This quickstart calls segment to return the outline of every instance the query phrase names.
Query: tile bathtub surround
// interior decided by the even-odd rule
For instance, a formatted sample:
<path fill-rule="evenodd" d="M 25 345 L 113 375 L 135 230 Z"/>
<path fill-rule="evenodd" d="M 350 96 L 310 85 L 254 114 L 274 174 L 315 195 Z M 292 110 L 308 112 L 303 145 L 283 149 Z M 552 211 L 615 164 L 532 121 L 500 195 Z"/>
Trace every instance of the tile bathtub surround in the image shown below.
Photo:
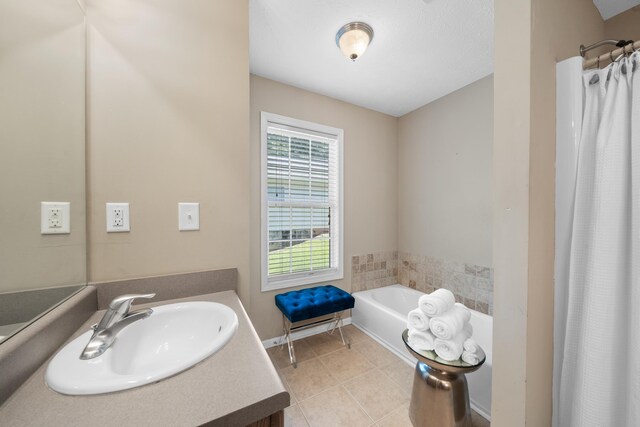
<path fill-rule="evenodd" d="M 399 251 L 398 256 L 398 283 L 428 293 L 440 288 L 444 288 L 453 292 L 457 301 L 472 309 L 483 313 L 493 315 L 493 268 L 449 260 L 444 260 L 427 256 L 422 256 Z"/>
<path fill-rule="evenodd" d="M 464 304 L 470 308 L 483 313 L 492 314 L 493 310 L 493 269 L 489 267 L 448 260 L 396 251 L 383 252 L 351 256 L 351 291 L 354 292 L 382 287 L 398 283 L 428 293 L 440 288 L 450 289 L 456 297 L 456 301 Z"/>
<path fill-rule="evenodd" d="M 328 426 L 401 426 L 412 427 L 408 412 L 414 375 L 414 368 L 396 356 L 353 325 L 344 326 L 344 333 L 351 339 L 352 349 L 347 349 L 342 344 L 338 334 L 331 335 L 325 334 L 312 336 L 296 341 L 295 347 L 298 358 L 298 368 L 294 369 L 290 364 L 286 346 L 269 348 L 267 351 L 285 387 L 291 395 L 291 405 L 285 409 L 285 426 L 303 427 Z M 489 422 L 472 411 L 473 427 L 489 427 Z M 328 345 L 328 340 L 334 340 L 338 345 Z"/>
<path fill-rule="evenodd" d="M 389 251 L 387 252 L 372 253 L 361 255 L 353 255 L 351 258 L 351 280 L 352 292 L 354 292 L 381 287 L 397 283 L 398 269 L 398 255 L 397 251 Z"/>

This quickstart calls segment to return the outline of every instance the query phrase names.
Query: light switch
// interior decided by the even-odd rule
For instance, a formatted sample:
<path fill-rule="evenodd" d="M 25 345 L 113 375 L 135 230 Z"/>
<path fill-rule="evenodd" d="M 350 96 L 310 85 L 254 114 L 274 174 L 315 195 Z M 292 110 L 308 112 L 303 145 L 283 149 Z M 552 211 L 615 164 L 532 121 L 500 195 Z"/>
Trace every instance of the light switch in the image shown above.
<path fill-rule="evenodd" d="M 108 233 L 117 232 L 130 232 L 129 209 L 129 203 L 106 203 L 106 230 Z"/>
<path fill-rule="evenodd" d="M 41 234 L 70 234 L 70 202 L 41 202 Z"/>
<path fill-rule="evenodd" d="M 179 231 L 186 231 L 199 230 L 199 203 L 178 203 L 179 227 Z"/>

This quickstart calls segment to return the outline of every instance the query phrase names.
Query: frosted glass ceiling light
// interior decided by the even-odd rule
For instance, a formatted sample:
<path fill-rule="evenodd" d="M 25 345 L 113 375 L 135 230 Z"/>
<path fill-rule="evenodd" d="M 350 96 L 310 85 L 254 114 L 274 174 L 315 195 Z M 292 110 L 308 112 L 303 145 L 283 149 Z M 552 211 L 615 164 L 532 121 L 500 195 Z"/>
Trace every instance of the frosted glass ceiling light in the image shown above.
<path fill-rule="evenodd" d="M 340 28 L 336 35 L 336 43 L 344 55 L 344 56 L 353 61 L 360 57 L 364 53 L 372 39 L 374 33 L 372 27 L 365 23 L 361 22 L 351 22 Z"/>

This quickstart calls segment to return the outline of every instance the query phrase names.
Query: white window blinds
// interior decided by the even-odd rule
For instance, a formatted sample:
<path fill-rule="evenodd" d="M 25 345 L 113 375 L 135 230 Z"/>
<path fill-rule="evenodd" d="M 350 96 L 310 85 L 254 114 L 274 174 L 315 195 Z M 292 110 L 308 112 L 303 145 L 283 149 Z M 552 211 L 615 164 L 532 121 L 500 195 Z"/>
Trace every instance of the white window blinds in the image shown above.
<path fill-rule="evenodd" d="M 311 283 L 313 279 L 326 280 L 326 276 L 340 272 L 341 240 L 340 149 L 341 135 L 328 133 L 286 123 L 281 119 L 263 122 L 263 155 L 263 185 L 266 219 L 263 223 L 265 235 L 263 253 L 264 271 L 267 277 L 267 289 Z"/>

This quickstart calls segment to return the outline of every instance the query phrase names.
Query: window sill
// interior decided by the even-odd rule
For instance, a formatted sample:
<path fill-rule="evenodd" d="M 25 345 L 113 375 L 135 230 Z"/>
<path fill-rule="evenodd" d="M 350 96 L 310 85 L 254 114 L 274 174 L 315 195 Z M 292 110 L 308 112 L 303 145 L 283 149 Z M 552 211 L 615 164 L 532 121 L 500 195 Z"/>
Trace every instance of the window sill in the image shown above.
<path fill-rule="evenodd" d="M 283 289 L 330 281 L 335 280 L 340 280 L 344 278 L 342 270 L 337 270 L 324 273 L 320 273 L 301 277 L 294 277 L 286 279 L 274 280 L 269 281 L 268 280 L 263 280 L 261 292 L 266 292 Z"/>

